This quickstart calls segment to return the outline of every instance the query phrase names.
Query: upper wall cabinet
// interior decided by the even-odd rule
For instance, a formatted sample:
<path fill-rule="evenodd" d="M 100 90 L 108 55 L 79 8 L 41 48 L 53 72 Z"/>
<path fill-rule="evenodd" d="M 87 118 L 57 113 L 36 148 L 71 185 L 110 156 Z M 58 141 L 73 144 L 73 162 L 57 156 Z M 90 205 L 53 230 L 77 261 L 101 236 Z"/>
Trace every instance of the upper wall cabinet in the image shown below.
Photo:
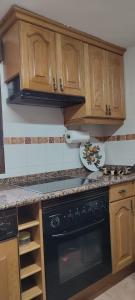
<path fill-rule="evenodd" d="M 87 80 L 89 81 L 88 85 L 86 86 L 86 90 L 89 94 L 88 98 L 87 96 L 87 101 L 90 101 L 89 108 L 89 115 L 91 115 L 97 117 L 105 117 L 106 115 L 107 100 L 106 83 L 106 64 L 105 66 L 106 58 L 106 54 L 104 50 L 97 47 L 92 46 L 88 46 L 88 57 L 86 57 L 86 66 L 88 70 L 87 72 L 88 76 Z"/>
<path fill-rule="evenodd" d="M 54 92 L 54 83 L 56 79 L 56 72 L 55 39 L 55 33 L 51 31 L 26 23 L 22 22 L 20 25 L 20 39 L 21 45 L 20 43 L 21 57 L 21 73 L 22 85 L 23 87 L 39 91 Z"/>
<path fill-rule="evenodd" d="M 123 57 L 119 55 L 93 46 L 88 46 L 88 61 L 87 68 L 89 68 L 88 72 L 87 72 L 89 80 L 89 85 L 85 88 L 89 90 L 90 95 L 87 101 L 90 101 L 90 115 L 97 117 L 101 117 L 121 119 L 124 118 L 124 92 L 123 81 L 124 83 L 123 74 Z M 86 59 L 87 61 L 87 56 Z"/>
<path fill-rule="evenodd" d="M 66 36 L 57 34 L 57 60 L 58 66 L 57 64 L 58 76 L 57 76 L 59 83 L 61 93 L 62 92 L 67 94 L 76 95 L 84 95 L 84 47 L 82 42 Z"/>
<path fill-rule="evenodd" d="M 109 113 L 111 117 L 116 118 L 124 118 L 125 114 L 124 97 L 124 78 L 123 73 L 124 75 L 123 66 L 123 57 L 117 54 L 111 53 L 112 52 L 107 52 L 107 71 L 108 89 L 108 93 L 109 109 Z"/>
<path fill-rule="evenodd" d="M 82 104 L 69 107 L 64 110 L 65 125 L 77 123 L 84 124 L 109 124 L 122 123 L 125 117 L 123 68 L 123 56 L 125 49 L 101 40 L 97 38 L 81 32 L 48 19 L 37 15 L 15 6 L 14 6 L 0 24 L 0 35 L 3 43 L 4 55 L 4 65 L 5 81 L 8 82 L 19 75 L 20 79 L 20 85 L 21 89 L 27 89 L 44 92 L 49 92 L 55 96 L 55 93 L 62 95 L 79 96 L 78 98 L 74 97 L 74 99 L 85 98 L 85 101 L 73 103 L 84 103 Z M 72 100 L 72 97 L 67 97 L 68 99 Z"/>
<path fill-rule="evenodd" d="M 84 46 L 82 42 L 64 35 L 56 33 L 50 30 L 42 28 L 38 26 L 21 21 L 15 25 L 18 39 L 19 47 L 17 44 L 17 37 L 16 39 L 16 43 L 19 54 L 17 55 L 20 61 L 18 64 L 18 69 L 12 70 L 20 74 L 21 84 L 21 88 L 30 89 L 43 92 L 55 92 L 64 94 L 73 95 L 84 96 Z M 5 52 L 5 68 L 9 71 L 5 73 L 5 80 L 8 81 L 17 74 L 13 74 L 8 70 L 10 67 L 9 63 L 9 59 L 14 59 L 9 57 L 9 53 L 7 48 L 9 39 L 11 34 L 8 33 L 4 36 L 3 40 Z M 8 50 L 12 51 L 13 44 Z"/>
<path fill-rule="evenodd" d="M 69 108 L 65 110 L 65 124 L 76 123 L 85 123 L 87 124 L 92 123 L 96 123 L 96 121 L 101 124 L 110 124 L 122 122 L 125 117 L 124 89 L 123 63 L 123 56 L 100 48 L 98 47 L 85 44 L 85 90 L 86 102 L 84 106 L 83 104 L 83 109 L 79 107 L 77 108 Z"/>

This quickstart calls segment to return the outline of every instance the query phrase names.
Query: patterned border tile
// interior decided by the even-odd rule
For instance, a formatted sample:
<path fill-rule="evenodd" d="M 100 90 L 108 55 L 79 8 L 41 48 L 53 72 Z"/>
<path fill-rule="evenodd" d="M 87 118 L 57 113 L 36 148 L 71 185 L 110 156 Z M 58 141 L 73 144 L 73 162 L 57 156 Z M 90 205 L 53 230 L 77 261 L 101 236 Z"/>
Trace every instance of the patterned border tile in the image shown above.
<path fill-rule="evenodd" d="M 5 137 L 4 140 L 4 144 L 11 144 L 9 145 L 16 144 L 41 144 L 52 143 L 50 144 L 55 143 L 65 143 L 65 138 L 64 136 L 62 137 Z"/>
<path fill-rule="evenodd" d="M 135 140 L 135 134 L 129 134 L 125 135 L 117 135 L 111 136 L 97 137 L 95 138 L 102 142 L 106 142 L 107 140 L 107 142 L 114 141 L 122 141 Z"/>
<path fill-rule="evenodd" d="M 63 136 L 59 137 L 5 137 L 4 140 L 4 144 L 39 144 L 46 144 L 65 143 L 65 137 Z M 98 136 L 94 138 L 98 139 L 100 142 L 121 141 L 135 140 L 135 134 L 129 134 L 125 135 L 119 135 L 105 136 L 100 137 Z"/>

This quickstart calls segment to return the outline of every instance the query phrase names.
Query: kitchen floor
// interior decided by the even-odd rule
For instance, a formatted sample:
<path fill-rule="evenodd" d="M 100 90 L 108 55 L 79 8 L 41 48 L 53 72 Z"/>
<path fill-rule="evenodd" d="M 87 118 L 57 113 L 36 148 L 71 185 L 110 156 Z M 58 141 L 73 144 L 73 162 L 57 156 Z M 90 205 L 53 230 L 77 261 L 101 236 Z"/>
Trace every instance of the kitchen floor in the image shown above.
<path fill-rule="evenodd" d="M 105 293 L 94 299 L 95 300 L 135 300 L 135 273 L 134 273 L 129 276 L 113 287 L 105 292 Z"/>

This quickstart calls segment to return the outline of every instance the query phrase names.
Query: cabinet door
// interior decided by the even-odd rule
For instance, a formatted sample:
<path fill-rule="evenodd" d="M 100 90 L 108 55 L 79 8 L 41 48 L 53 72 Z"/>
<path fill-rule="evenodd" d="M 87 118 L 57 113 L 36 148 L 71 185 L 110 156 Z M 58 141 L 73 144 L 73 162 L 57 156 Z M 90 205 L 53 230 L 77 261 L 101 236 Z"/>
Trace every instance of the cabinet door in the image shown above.
<path fill-rule="evenodd" d="M 129 265 L 133 260 L 133 249 L 132 245 L 133 229 L 133 224 L 132 203 L 132 198 L 128 198 L 123 200 L 122 200 L 112 203 L 110 203 L 110 218 L 111 236 L 112 258 L 113 271 L 114 273 Z"/>
<path fill-rule="evenodd" d="M 59 86 L 60 91 L 64 93 L 64 94 L 77 95 L 84 95 L 84 52 L 83 43 L 75 39 L 62 35 L 57 34 L 57 70 Z"/>
<path fill-rule="evenodd" d="M 1 242 L 0 245 L 0 299 L 5 300 L 20 300 L 20 296 L 19 279 L 19 274 L 18 255 L 17 241 L 18 240 L 15 239 L 4 242 Z"/>
<path fill-rule="evenodd" d="M 56 73 L 55 40 L 55 33 L 30 24 L 22 23 L 21 24 L 21 48 L 20 46 L 21 52 L 21 59 L 22 59 L 21 63 L 22 85 L 23 87 L 39 91 L 54 92 L 54 85 L 56 81 Z"/>
<path fill-rule="evenodd" d="M 89 68 L 88 72 L 89 82 L 87 80 L 87 87 L 85 87 L 90 89 L 89 97 L 86 101 L 90 101 L 90 105 L 91 115 L 93 116 L 102 117 L 106 117 L 107 92 L 106 87 L 106 73 L 105 56 L 105 52 L 104 50 L 94 46 L 88 46 L 88 54 L 87 69 Z"/>
<path fill-rule="evenodd" d="M 125 116 L 125 110 L 124 93 L 124 89 L 123 62 L 123 57 L 117 54 L 112 53 L 110 52 L 106 52 L 107 58 L 107 68 L 108 76 L 107 74 L 108 82 L 108 105 L 110 105 L 110 117 L 115 118 L 124 118 Z"/>

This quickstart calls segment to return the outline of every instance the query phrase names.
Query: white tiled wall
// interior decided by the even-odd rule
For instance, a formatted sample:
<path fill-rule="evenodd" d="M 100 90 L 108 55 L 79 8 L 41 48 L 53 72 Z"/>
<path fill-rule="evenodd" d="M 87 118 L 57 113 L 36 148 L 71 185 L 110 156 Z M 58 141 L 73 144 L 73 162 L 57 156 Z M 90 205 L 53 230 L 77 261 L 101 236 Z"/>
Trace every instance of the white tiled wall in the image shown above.
<path fill-rule="evenodd" d="M 106 135 L 112 135 L 110 134 L 117 135 L 128 134 L 135 133 L 135 45 L 134 47 L 130 47 L 128 48 L 124 58 L 125 60 L 125 82 L 126 114 L 126 119 L 123 126 L 121 126 L 121 128 L 108 127 L 106 131 Z M 106 145 L 106 163 L 111 164 L 124 164 L 131 165 L 135 163 L 135 141 L 118 141 L 116 142 L 107 142 Z"/>
<path fill-rule="evenodd" d="M 6 173 L 1 175 L 0 174 L 0 178 L 11 176 L 15 176 L 35 173 L 52 171 L 73 168 L 81 167 L 81 163 L 79 157 L 79 152 L 77 146 L 71 147 L 65 144 L 21 144 L 17 145 L 4 145 L 5 153 L 5 159 Z M 63 119 L 63 114 L 61 109 L 51 108 L 36 107 L 13 105 L 6 105 L 7 91 L 6 86 L 3 81 L 3 67 L 4 66 L 0 65 L 0 70 L 2 86 L 2 103 L 3 117 L 4 137 L 23 137 L 28 136 L 32 137 L 41 136 L 62 136 L 65 131 Z"/>
<path fill-rule="evenodd" d="M 62 143 L 64 144 L 31 144 L 9 145 L 4 145 L 5 153 L 5 159 L 6 173 L 1 175 L 0 174 L 0 178 L 11 176 L 15 176 L 36 173 L 53 171 L 66 169 L 73 168 L 78 168 L 82 166 L 79 156 L 79 150 L 78 145 L 69 145 Z M 62 110 L 58 108 L 50 108 L 40 107 L 12 105 L 6 105 L 7 91 L 6 86 L 3 79 L 3 67 L 1 63 L 0 68 L 0 73 L 2 85 L 2 103 L 3 117 L 4 137 L 23 137 L 27 136 L 34 137 L 38 136 L 42 137 L 49 136 L 63 136 L 65 130 Z M 91 135 L 102 135 L 102 128 L 93 126 L 89 128 Z M 84 129 L 88 132 L 88 127 Z"/>

